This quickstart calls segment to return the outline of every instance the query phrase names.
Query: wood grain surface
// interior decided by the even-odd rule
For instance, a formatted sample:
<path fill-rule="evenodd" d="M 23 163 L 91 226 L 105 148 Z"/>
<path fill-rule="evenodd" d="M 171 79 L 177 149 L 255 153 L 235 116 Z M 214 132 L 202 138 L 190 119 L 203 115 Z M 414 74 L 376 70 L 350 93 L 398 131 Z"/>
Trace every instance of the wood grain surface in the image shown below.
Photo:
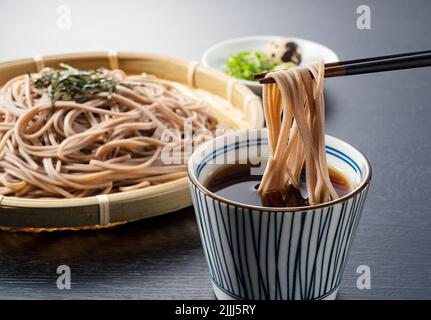
<path fill-rule="evenodd" d="M 8 43 L 0 49 L 0 60 L 5 61 L 39 54 L 110 49 L 155 52 L 198 60 L 205 49 L 214 43 L 232 37 L 259 34 L 290 34 L 320 42 L 332 48 L 342 60 L 401 52 L 431 49 L 430 26 L 431 2 L 423 0 L 369 1 L 372 19 L 371 30 L 357 30 L 356 25 L 356 8 L 363 3 L 355 0 L 304 1 L 227 1 L 119 1 L 43 1 L 36 6 L 30 1 L 3 0 L 0 4 L 0 43 Z M 326 80 L 327 132 L 349 142 L 367 155 L 373 167 L 373 181 L 341 285 L 338 299 L 431 299 L 431 83 L 431 68 Z M 118 227 L 112 230 L 34 234 L 15 234 L 0 232 L 0 298 L 9 298 L 170 299 L 215 299 L 210 286 L 208 271 L 196 227 L 193 210 L 188 208 L 178 212 Z M 56 27 L 56 8 L 61 5 L 69 5 L 72 13 L 72 28 L 64 30 Z M 64 263 L 71 267 L 72 285 L 70 290 L 58 290 L 56 268 Z M 371 290 L 358 290 L 356 269 L 362 265 L 370 266 L 371 273 Z M 103 5 L 103 17 L 97 18 Z M 7 30 L 14 24 L 14 33 Z"/>

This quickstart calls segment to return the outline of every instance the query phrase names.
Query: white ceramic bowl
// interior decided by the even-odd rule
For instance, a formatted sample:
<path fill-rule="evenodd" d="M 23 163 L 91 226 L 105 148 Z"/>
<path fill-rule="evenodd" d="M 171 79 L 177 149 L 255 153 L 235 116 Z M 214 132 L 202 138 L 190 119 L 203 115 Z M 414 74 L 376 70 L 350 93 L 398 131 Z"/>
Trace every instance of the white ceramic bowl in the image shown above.
<path fill-rule="evenodd" d="M 266 45 L 271 41 L 276 40 L 283 37 L 277 36 L 251 36 L 247 37 L 236 38 L 221 42 L 214 45 L 205 51 L 202 57 L 202 64 L 206 67 L 213 68 L 222 71 L 230 54 L 234 54 L 246 50 L 257 50 L 262 51 Z M 322 60 L 326 63 L 339 61 L 338 57 L 332 50 L 321 44 L 308 40 L 293 37 L 291 39 L 297 43 L 302 49 L 302 58 L 301 65 L 304 65 L 318 62 Z M 257 94 L 261 95 L 262 85 L 255 81 L 239 80 L 242 83 L 246 85 Z"/>
<path fill-rule="evenodd" d="M 323 204 L 296 208 L 269 208 L 243 204 L 218 196 L 205 188 L 205 182 L 210 174 L 226 163 L 247 163 L 247 160 L 264 160 L 268 158 L 267 130 L 259 130 L 241 131 L 216 138 L 200 146 L 193 154 L 189 161 L 188 170 L 192 198 L 201 238 L 208 264 L 215 294 L 220 299 L 260 299 L 281 300 L 314 299 L 335 299 L 344 269 L 365 201 L 371 177 L 371 167 L 366 158 L 352 146 L 331 136 L 326 136 L 326 153 L 328 164 L 342 171 L 353 185 L 353 191 L 338 199 Z"/>

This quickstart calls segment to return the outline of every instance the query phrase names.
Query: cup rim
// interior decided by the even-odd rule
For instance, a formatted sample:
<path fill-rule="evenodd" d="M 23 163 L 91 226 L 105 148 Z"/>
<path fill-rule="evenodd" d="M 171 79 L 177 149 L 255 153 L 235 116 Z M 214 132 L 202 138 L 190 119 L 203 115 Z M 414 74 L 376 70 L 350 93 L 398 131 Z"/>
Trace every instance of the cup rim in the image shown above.
<path fill-rule="evenodd" d="M 206 195 L 224 204 L 245 209 L 259 211 L 284 212 L 292 212 L 313 210 L 332 206 L 350 199 L 362 192 L 370 183 L 372 176 L 372 168 L 370 162 L 366 156 L 356 148 L 343 140 L 330 135 L 325 134 L 325 137 L 330 137 L 331 139 L 335 139 L 356 151 L 365 159 L 365 165 L 367 169 L 367 175 L 363 181 L 353 190 L 349 193 L 337 199 L 323 203 L 314 205 L 295 207 L 274 207 L 258 206 L 242 203 L 222 197 L 212 192 L 205 187 L 203 185 L 191 171 L 193 158 L 193 154 L 189 159 L 187 169 L 187 174 L 190 181 L 202 192 Z M 211 141 L 208 141 L 200 146 L 195 150 L 196 154 L 200 149 L 205 147 L 205 145 Z M 258 138 L 262 141 L 262 136 Z M 233 135 L 238 133 L 229 133 Z"/>

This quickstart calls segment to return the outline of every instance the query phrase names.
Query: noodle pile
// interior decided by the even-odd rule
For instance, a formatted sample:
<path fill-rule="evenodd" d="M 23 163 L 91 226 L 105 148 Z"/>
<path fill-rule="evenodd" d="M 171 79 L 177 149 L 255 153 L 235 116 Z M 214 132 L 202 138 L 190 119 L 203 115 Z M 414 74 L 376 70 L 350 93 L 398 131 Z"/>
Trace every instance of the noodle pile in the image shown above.
<path fill-rule="evenodd" d="M 263 85 L 263 101 L 265 117 L 268 129 L 269 159 L 259 189 L 263 196 L 272 192 L 288 193 L 289 186 L 300 190 L 301 174 L 305 170 L 305 179 L 307 188 L 308 200 L 311 205 L 322 203 L 339 198 L 330 180 L 326 161 L 324 123 L 324 102 L 323 98 L 324 66 L 323 62 L 319 64 L 268 73 L 265 77 L 272 77 L 276 83 Z"/>
<path fill-rule="evenodd" d="M 157 78 L 147 74 L 127 76 L 123 71 L 103 69 L 101 77 L 109 77 L 116 80 L 117 85 L 114 92 L 95 92 L 85 99 L 60 99 L 53 101 L 48 89 L 35 87 L 34 78 L 40 77 L 50 70 L 44 69 L 38 74 L 20 76 L 9 81 L 0 91 L 0 194 L 5 195 L 36 198 L 46 197 L 73 198 L 137 189 L 177 179 L 186 176 L 185 163 L 165 165 L 161 159 L 162 149 L 168 144 L 181 150 L 189 142 L 194 146 L 202 142 L 204 138 L 196 139 L 184 133 L 184 122 L 188 123 L 193 133 L 199 130 L 214 132 L 218 124 L 216 119 L 210 112 L 210 105 L 191 89 L 179 84 Z"/>

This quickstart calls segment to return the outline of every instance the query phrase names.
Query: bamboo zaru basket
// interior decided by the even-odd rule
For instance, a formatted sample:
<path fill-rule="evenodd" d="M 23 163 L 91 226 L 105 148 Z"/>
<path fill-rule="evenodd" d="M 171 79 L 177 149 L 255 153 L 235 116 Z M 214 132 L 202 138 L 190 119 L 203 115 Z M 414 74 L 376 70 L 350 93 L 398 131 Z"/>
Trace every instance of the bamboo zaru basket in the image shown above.
<path fill-rule="evenodd" d="M 4 230 L 33 232 L 63 230 L 99 229 L 175 211 L 191 205 L 191 198 L 189 193 L 187 177 L 133 191 L 113 193 L 103 196 L 98 196 L 70 199 L 36 199 L 0 196 L 0 228 Z M 28 72 L 36 72 L 45 67 L 56 67 L 61 63 L 69 64 L 80 69 L 95 69 L 104 67 L 113 69 L 120 68 L 128 74 L 139 74 L 143 72 L 165 79 L 185 84 L 192 87 L 205 90 L 228 101 L 243 112 L 246 126 L 250 128 L 257 128 L 262 127 L 264 122 L 261 101 L 248 88 L 218 71 L 203 67 L 194 62 L 159 55 L 119 52 L 105 52 L 66 54 L 13 61 L 0 64 L 0 87 L 12 78 Z M 225 115 L 221 112 L 215 115 L 223 124 Z"/>

